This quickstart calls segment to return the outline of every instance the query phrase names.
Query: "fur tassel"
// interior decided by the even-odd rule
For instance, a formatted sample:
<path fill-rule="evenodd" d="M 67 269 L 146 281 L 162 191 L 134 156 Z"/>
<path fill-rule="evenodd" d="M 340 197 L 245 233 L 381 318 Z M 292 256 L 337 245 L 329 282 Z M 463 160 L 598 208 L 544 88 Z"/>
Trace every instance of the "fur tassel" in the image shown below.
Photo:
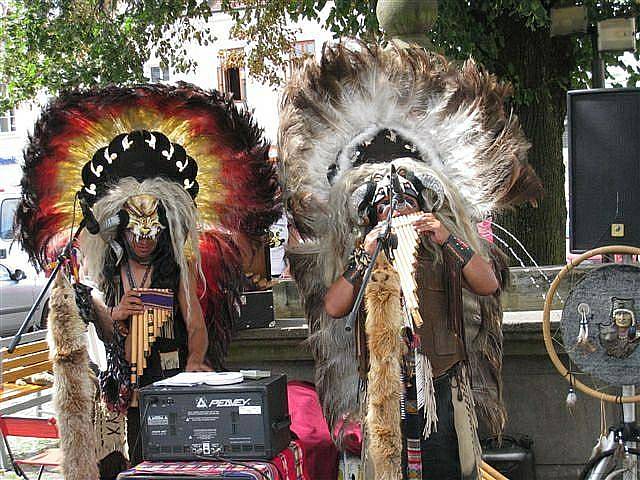
<path fill-rule="evenodd" d="M 370 440 L 368 454 L 373 461 L 377 480 L 396 480 L 402 478 L 401 469 L 401 460 L 402 444 L 400 418 L 400 398 L 402 390 L 400 360 L 406 348 L 401 336 L 403 321 L 400 293 L 399 277 L 383 255 L 378 260 L 365 294 L 367 317 L 365 325 L 370 356 L 370 370 L 368 376 L 368 389 L 366 426 Z"/>
<path fill-rule="evenodd" d="M 96 442 L 92 416 L 93 410 L 94 387 L 90 373 L 84 323 L 80 317 L 75 301 L 75 294 L 71 285 L 61 272 L 57 274 L 50 298 L 50 311 L 48 319 L 49 332 L 50 356 L 53 363 L 54 379 L 54 388 L 53 403 L 57 414 L 60 433 L 60 447 L 63 453 L 62 470 L 65 480 L 98 480 L 98 470 L 96 452 Z"/>

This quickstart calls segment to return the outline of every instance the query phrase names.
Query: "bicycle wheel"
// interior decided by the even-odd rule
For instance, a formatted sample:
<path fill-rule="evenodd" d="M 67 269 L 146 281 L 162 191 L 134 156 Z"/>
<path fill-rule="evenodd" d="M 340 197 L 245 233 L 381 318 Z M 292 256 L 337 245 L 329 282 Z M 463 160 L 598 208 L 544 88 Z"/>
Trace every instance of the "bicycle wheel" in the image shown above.
<path fill-rule="evenodd" d="M 604 480 L 610 472 L 603 472 L 602 476 L 596 479 L 596 478 L 591 479 L 589 476 L 593 471 L 600 463 L 602 461 L 613 455 L 617 450 L 617 448 L 613 448 L 602 452 L 587 462 L 580 475 L 579 480 Z M 635 448 L 627 448 L 627 454 L 634 455 L 640 459 L 640 450 Z"/>

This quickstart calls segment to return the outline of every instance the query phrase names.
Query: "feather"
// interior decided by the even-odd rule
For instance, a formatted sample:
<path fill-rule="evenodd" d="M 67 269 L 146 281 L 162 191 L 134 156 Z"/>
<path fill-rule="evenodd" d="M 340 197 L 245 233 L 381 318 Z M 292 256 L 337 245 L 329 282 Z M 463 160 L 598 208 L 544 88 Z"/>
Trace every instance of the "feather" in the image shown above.
<path fill-rule="evenodd" d="M 352 206 L 352 194 L 377 171 L 387 172 L 388 163 L 360 164 L 357 160 L 358 147 L 372 141 L 385 129 L 395 132 L 415 148 L 413 160 L 401 160 L 413 174 L 433 177 L 443 186 L 444 202 L 440 215 L 449 230 L 469 242 L 475 251 L 486 257 L 490 256 L 487 247 L 481 244 L 472 222 L 496 211 L 524 201 L 535 202 L 542 194 L 541 182 L 525 159 L 529 146 L 516 116 L 504 106 L 511 88 L 469 60 L 461 67 L 449 62 L 443 57 L 417 48 L 403 49 L 392 44 L 387 49 L 350 39 L 325 46 L 319 63 L 309 58 L 286 86 L 281 101 L 278 146 L 283 197 L 291 223 L 299 232 L 303 241 L 287 250 L 291 269 L 304 301 L 311 332 L 309 341 L 316 363 L 316 385 L 330 429 L 345 415 L 358 418 L 358 378 L 353 337 L 344 333 L 344 319 L 333 319 L 324 312 L 323 298 L 327 288 L 344 270 L 351 249 L 364 235 L 367 227 Z M 479 378 L 477 407 L 481 418 L 486 418 L 493 431 L 500 432 L 506 420 L 500 379 L 502 350 L 501 311 L 498 295 L 477 301 L 482 324 L 477 336 L 468 341 L 474 381 Z"/>
<path fill-rule="evenodd" d="M 75 204 L 75 195 L 82 185 L 81 169 L 99 149 L 106 147 L 118 135 L 138 130 L 160 131 L 174 143 L 184 147 L 188 155 L 197 162 L 200 189 L 197 198 L 201 220 L 207 226 L 220 226 L 243 236 L 258 236 L 280 216 L 280 206 L 275 166 L 268 158 L 268 145 L 250 112 L 236 108 L 232 100 L 214 91 L 206 91 L 184 82 L 176 86 L 144 85 L 69 92 L 52 101 L 43 111 L 25 150 L 22 185 L 22 201 L 17 214 L 17 235 L 34 264 L 44 267 L 50 259 L 46 257 L 47 244 L 57 233 L 71 227 L 75 213 L 77 222 L 81 219 Z M 143 174 L 148 178 L 159 174 L 151 170 Z"/>

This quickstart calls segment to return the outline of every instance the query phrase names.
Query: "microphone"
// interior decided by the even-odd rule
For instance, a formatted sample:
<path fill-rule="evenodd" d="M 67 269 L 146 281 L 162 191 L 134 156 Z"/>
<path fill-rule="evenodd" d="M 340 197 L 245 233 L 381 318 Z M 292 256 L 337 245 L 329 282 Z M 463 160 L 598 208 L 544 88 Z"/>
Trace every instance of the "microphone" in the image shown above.
<path fill-rule="evenodd" d="M 396 202 L 396 207 L 403 203 L 403 198 L 404 192 L 396 170 L 395 165 L 391 164 L 391 180 L 392 200 Z"/>
<path fill-rule="evenodd" d="M 81 199 L 80 202 L 81 209 L 83 213 L 83 219 L 86 230 L 95 235 L 100 231 L 100 226 L 97 221 L 90 207 L 85 201 Z"/>

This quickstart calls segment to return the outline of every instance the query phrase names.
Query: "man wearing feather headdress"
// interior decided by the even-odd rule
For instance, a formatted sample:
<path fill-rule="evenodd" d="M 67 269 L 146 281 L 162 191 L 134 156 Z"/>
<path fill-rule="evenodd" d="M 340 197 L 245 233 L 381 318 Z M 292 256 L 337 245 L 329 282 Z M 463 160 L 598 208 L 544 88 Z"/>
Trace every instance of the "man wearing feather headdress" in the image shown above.
<path fill-rule="evenodd" d="M 178 372 L 221 369 L 237 308 L 237 300 L 242 278 L 240 244 L 257 239 L 280 214 L 274 166 L 268 159 L 268 144 L 248 112 L 238 111 L 231 100 L 183 83 L 175 87 L 154 85 L 69 93 L 50 103 L 37 123 L 25 156 L 22 204 L 18 219 L 20 237 L 32 260 L 44 266 L 49 260 L 47 253 L 58 233 L 74 228 L 76 212 L 82 219 L 79 243 L 84 270 L 104 297 L 79 304 L 94 323 L 107 351 L 107 370 L 100 372 L 100 392 L 109 410 L 128 415 L 127 435 L 131 464 L 141 461 L 139 411 L 135 406 L 137 389 Z M 146 316 L 148 329 L 134 335 L 136 328 L 133 318 L 149 309 L 147 299 L 167 311 L 163 321 Z M 135 349 L 144 353 L 144 366 L 136 365 Z"/>
<path fill-rule="evenodd" d="M 539 196 L 540 181 L 524 159 L 528 146 L 515 116 L 505 114 L 504 101 L 509 89 L 468 61 L 460 70 L 440 57 L 420 49 L 382 48 L 352 41 L 325 46 L 320 64 L 308 61 L 286 87 L 281 110 L 279 152 L 288 213 L 304 241 L 289 248 L 291 270 L 304 298 L 312 332 L 310 340 L 316 362 L 316 381 L 326 418 L 339 446 L 342 440 L 340 427 L 351 419 L 362 423 L 365 430 L 364 461 L 366 479 L 477 479 L 481 460 L 475 406 L 492 431 L 500 432 L 505 419 L 501 396 L 501 311 L 497 293 L 503 279 L 500 253 L 482 242 L 474 225 L 494 210 Z M 415 214 L 411 227 L 419 233 L 413 272 L 419 308 L 416 316 L 408 307 L 407 293 L 388 257 L 398 251 L 389 245 L 378 259 L 365 294 L 365 309 L 359 313 L 354 334 L 345 332 L 345 321 L 386 220 L 392 201 L 396 208 L 395 216 Z"/>

